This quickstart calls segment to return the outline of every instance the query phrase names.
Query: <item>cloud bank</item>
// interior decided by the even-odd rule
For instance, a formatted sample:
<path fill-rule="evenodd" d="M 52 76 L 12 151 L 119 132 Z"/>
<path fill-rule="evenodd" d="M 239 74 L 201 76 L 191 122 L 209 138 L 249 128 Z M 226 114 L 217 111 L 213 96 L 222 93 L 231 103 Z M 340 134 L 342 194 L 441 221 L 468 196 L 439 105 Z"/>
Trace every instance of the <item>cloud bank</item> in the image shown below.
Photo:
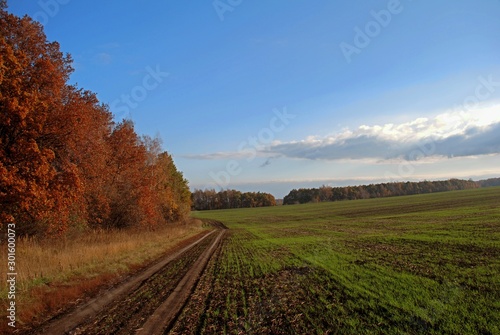
<path fill-rule="evenodd" d="M 265 147 L 256 148 L 257 155 L 267 157 L 280 157 L 315 160 L 374 160 L 378 161 L 397 160 L 406 160 L 413 161 L 425 158 L 446 157 L 450 158 L 494 154 L 500 153 L 500 106 L 497 105 L 472 112 L 451 112 L 438 115 L 433 118 L 419 118 L 409 122 L 398 124 L 391 123 L 371 126 L 363 125 L 354 130 L 346 129 L 340 132 L 327 136 L 311 136 L 303 140 L 287 142 L 276 142 Z M 186 156 L 187 158 L 202 159 L 240 159 L 248 156 L 246 152 L 226 152 L 220 153 Z"/>

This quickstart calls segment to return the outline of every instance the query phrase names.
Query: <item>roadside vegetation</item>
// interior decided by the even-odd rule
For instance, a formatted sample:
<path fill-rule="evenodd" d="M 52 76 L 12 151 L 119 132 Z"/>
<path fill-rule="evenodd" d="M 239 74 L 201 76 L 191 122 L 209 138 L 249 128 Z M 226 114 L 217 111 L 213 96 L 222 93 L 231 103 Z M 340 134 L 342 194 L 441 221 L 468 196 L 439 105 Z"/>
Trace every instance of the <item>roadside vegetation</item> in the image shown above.
<path fill-rule="evenodd" d="M 190 193 L 187 181 L 177 169 L 171 156 L 163 150 L 160 139 L 138 135 L 131 120 L 115 120 L 107 105 L 100 102 L 96 94 L 68 83 L 73 70 L 71 56 L 62 52 L 58 43 L 47 40 L 42 25 L 27 16 L 21 18 L 8 12 L 6 1 L 0 0 L 0 235 L 0 254 L 2 262 L 2 274 L 7 268 L 7 258 L 11 260 L 9 270 L 16 273 L 14 291 L 8 293 L 6 279 L 0 283 L 0 304 L 5 315 L 8 305 L 15 303 L 15 317 L 18 327 L 38 321 L 97 291 L 100 287 L 120 280 L 120 276 L 130 273 L 158 257 L 181 241 L 200 232 L 202 228 L 179 224 L 187 219 L 190 211 Z M 0 327 L 7 327 L 7 322 L 2 322 Z M 8 248 L 6 236 L 11 240 Z"/>
<path fill-rule="evenodd" d="M 138 229 L 70 231 L 62 237 L 42 240 L 31 237 L 20 238 L 17 243 L 19 263 L 18 268 L 16 301 L 18 306 L 18 328 L 22 329 L 29 325 L 35 325 L 93 295 L 102 289 L 118 283 L 131 274 L 147 266 L 160 257 L 171 252 L 176 246 L 205 231 L 200 220 L 191 221 L 154 229 Z M 7 282 L 3 280 L 0 284 L 1 307 L 7 306 Z M 6 248 L 0 248 L 1 259 L 6 259 Z M 4 321 L 0 325 L 0 333 L 8 330 L 1 328 L 7 326 Z"/>
<path fill-rule="evenodd" d="M 500 334 L 500 207 L 498 203 L 500 192 L 499 187 L 421 195 L 265 208 L 197 212 L 196 217 L 223 221 L 230 229 L 217 258 L 213 258 L 172 333 L 177 334 L 326 334 L 330 333 L 349 334 Z"/>

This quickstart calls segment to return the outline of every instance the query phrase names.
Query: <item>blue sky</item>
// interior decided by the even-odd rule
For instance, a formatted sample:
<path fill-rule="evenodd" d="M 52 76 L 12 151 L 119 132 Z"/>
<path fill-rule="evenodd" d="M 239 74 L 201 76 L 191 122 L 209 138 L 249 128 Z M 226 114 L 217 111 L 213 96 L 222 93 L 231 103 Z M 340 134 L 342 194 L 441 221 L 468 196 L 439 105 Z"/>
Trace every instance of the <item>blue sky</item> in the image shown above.
<path fill-rule="evenodd" d="M 436 2 L 418 0 L 384 1 L 263 1 L 231 0 L 189 2 L 185 1 L 135 1 L 19 0 L 9 2 L 9 11 L 19 15 L 28 14 L 42 23 L 49 39 L 59 41 L 62 51 L 72 54 L 75 70 L 71 82 L 97 93 L 100 100 L 110 105 L 117 118 L 132 118 L 139 133 L 162 137 L 164 149 L 170 152 L 192 187 L 236 188 L 245 191 L 267 191 L 281 198 L 293 188 L 370 183 L 384 181 L 459 178 L 500 176 L 500 19 L 500 0 L 447 0 Z"/>

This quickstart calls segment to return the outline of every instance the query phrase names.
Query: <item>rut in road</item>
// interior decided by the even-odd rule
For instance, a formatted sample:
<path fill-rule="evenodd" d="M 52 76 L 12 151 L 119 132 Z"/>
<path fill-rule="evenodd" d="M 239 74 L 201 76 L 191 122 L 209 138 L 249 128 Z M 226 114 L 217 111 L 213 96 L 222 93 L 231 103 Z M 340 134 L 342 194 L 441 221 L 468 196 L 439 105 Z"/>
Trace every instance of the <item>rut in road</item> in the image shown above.
<path fill-rule="evenodd" d="M 199 259 L 209 259 L 226 231 L 217 229 L 208 234 L 147 270 L 136 278 L 107 293 L 102 297 L 94 299 L 77 310 L 38 329 L 38 334 L 135 334 L 158 308 L 168 300 L 172 301 L 171 295 L 176 296 L 175 305 L 179 310 L 174 313 L 171 319 L 175 319 L 205 266 Z M 194 281 L 188 278 L 194 275 Z M 182 290 L 182 295 L 175 291 Z M 181 298 L 185 300 L 180 303 Z"/>
<path fill-rule="evenodd" d="M 215 251 L 219 247 L 220 242 L 224 235 L 225 231 L 221 230 L 212 245 L 208 248 L 206 252 L 202 254 L 180 282 L 174 291 L 162 305 L 151 315 L 142 328 L 138 329 L 137 334 L 150 335 L 158 335 L 163 334 L 172 328 L 176 320 L 194 289 L 202 273 L 205 269 L 209 260 Z"/>
<path fill-rule="evenodd" d="M 169 297 L 174 291 L 180 282 L 193 267 L 198 259 L 216 242 L 222 231 L 218 234 L 212 234 L 170 263 L 160 271 L 143 282 L 139 288 L 122 299 L 118 301 L 113 302 L 111 308 L 102 311 L 99 316 L 78 327 L 73 334 L 135 334 L 136 330 L 141 328 L 144 323 Z"/>

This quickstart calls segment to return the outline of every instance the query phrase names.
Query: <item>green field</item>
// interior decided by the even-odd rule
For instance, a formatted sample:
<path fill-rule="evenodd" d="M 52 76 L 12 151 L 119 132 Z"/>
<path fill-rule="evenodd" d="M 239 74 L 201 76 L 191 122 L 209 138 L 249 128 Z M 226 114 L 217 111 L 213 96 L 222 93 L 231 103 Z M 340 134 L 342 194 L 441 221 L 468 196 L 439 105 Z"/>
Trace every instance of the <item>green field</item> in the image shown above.
<path fill-rule="evenodd" d="M 194 217 L 223 221 L 230 229 L 220 251 L 210 264 L 172 333 L 227 334 L 418 334 L 500 334 L 500 187 L 412 196 L 264 208 L 195 212 Z"/>

